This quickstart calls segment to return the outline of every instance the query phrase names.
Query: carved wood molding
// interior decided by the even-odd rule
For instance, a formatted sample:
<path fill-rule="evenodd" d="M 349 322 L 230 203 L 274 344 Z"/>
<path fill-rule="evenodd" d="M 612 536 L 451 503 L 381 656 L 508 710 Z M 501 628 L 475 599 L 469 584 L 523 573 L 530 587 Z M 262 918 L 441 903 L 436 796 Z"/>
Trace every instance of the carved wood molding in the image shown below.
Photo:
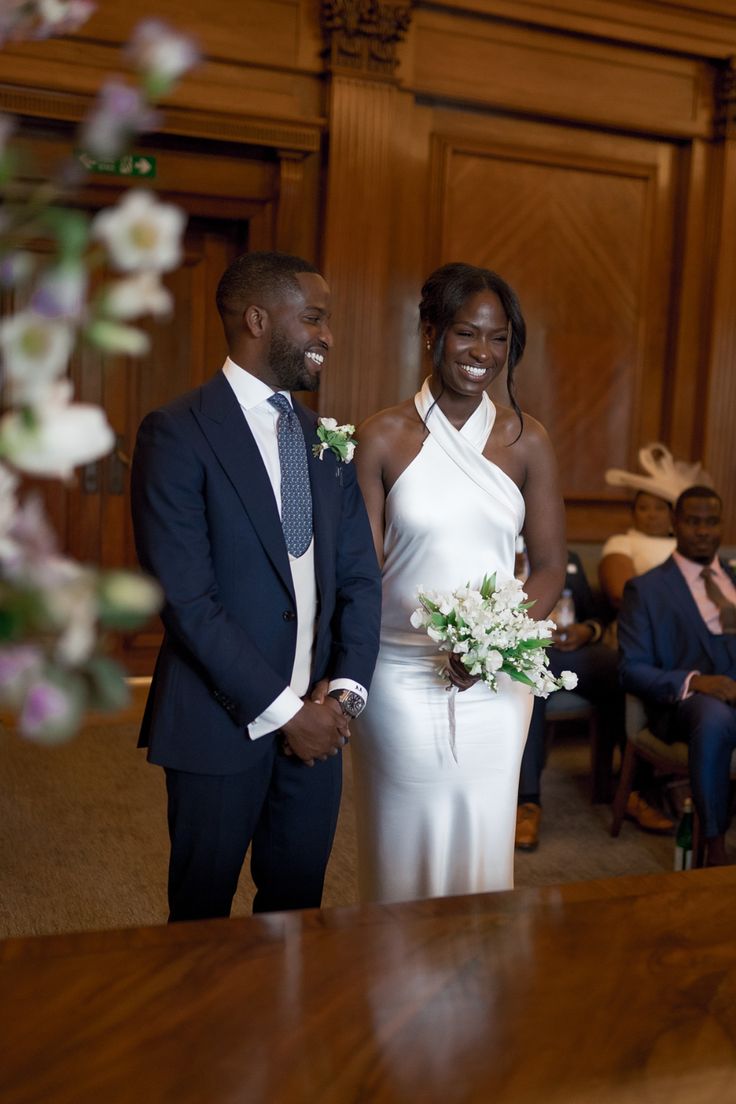
<path fill-rule="evenodd" d="M 167 107 L 161 132 L 189 137 L 232 142 L 309 153 L 319 151 L 324 122 L 320 119 L 293 120 L 253 117 Z M 92 98 L 80 94 L 51 92 L 45 90 L 0 84 L 0 111 L 18 115 L 72 122 L 78 122 L 90 107 Z"/>
<path fill-rule="evenodd" d="M 392 79 L 398 62 L 397 45 L 405 38 L 411 19 L 411 0 L 396 4 L 385 3 L 380 0 L 323 0 L 321 12 L 322 27 L 328 42 L 326 54 L 328 68 L 333 72 L 347 72 L 354 76 Z"/>
<path fill-rule="evenodd" d="M 714 92 L 715 101 L 714 110 L 714 138 L 719 139 L 731 139 L 736 138 L 736 57 L 731 57 L 724 65 L 717 70 Z"/>

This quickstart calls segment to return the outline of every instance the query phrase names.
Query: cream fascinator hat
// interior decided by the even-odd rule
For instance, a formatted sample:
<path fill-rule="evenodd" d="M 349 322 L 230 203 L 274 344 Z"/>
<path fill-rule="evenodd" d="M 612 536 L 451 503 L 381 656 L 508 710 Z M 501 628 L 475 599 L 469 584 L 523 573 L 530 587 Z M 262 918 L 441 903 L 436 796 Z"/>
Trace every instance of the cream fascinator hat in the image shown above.
<path fill-rule="evenodd" d="M 674 459 L 668 448 L 662 443 L 655 442 L 642 447 L 638 454 L 639 463 L 647 474 L 629 472 L 619 469 L 608 469 L 605 474 L 606 482 L 611 485 L 624 487 L 636 491 L 643 491 L 663 499 L 673 505 L 681 493 L 690 486 L 699 485 L 712 486 L 712 479 L 699 462 L 691 463 Z"/>

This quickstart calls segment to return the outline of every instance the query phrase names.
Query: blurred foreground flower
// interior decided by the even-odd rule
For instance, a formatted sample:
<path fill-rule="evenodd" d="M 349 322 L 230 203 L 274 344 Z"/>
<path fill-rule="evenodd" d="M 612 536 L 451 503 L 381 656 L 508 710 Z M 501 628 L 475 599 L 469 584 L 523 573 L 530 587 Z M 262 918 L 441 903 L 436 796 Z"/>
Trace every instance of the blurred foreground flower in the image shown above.
<path fill-rule="evenodd" d="M 163 21 L 153 18 L 142 21 L 137 27 L 127 50 L 135 67 L 142 75 L 145 87 L 150 97 L 155 98 L 165 95 L 180 76 L 196 65 L 199 60 L 199 52 L 192 39 L 176 31 Z"/>
<path fill-rule="evenodd" d="M 0 456 L 21 471 L 32 475 L 68 479 L 76 466 L 94 461 L 111 450 L 114 443 L 114 434 L 102 409 L 91 404 L 69 402 L 71 387 L 65 379 L 46 389 L 45 403 L 34 408 L 8 412 L 0 418 Z"/>
<path fill-rule="evenodd" d="M 173 205 L 159 202 L 153 193 L 145 189 L 135 189 L 128 192 L 120 203 L 99 213 L 93 221 L 92 230 L 93 236 L 105 244 L 112 264 L 120 270 L 130 272 L 135 270 L 161 272 L 168 271 L 178 266 L 182 260 L 181 238 L 186 220 L 183 212 Z"/>
<path fill-rule="evenodd" d="M 0 44 L 10 39 L 44 39 L 56 34 L 65 34 L 74 33 L 90 16 L 97 5 L 90 0 L 2 0 L 0 7 Z"/>
<path fill-rule="evenodd" d="M 101 407 L 75 401 L 67 371 L 76 343 L 84 341 L 107 353 L 141 356 L 150 348 L 150 337 L 130 323 L 145 316 L 162 317 L 171 314 L 172 298 L 160 277 L 181 263 L 185 213 L 147 191 L 131 189 L 116 204 L 92 218 L 77 206 L 60 202 L 79 178 L 85 158 L 71 157 L 54 176 L 35 183 L 33 174 L 20 174 L 12 142 L 16 121 L 0 114 L 0 186 L 7 195 L 0 213 L 0 288 L 9 290 L 16 312 L 0 322 L 0 354 L 5 406 L 0 422 L 0 709 L 14 711 L 22 735 L 48 743 L 72 736 L 85 710 L 121 708 L 128 694 L 123 670 L 105 654 L 107 631 L 133 631 L 160 608 L 162 597 L 157 583 L 133 571 L 100 571 L 62 556 L 38 496 L 18 502 L 18 472 L 68 480 L 78 465 L 94 462 L 114 448 L 115 436 Z M 161 22 L 148 19 L 137 28 L 127 52 L 139 79 L 137 87 L 114 75 L 106 80 L 77 138 L 84 154 L 112 161 L 129 151 L 133 138 L 160 125 L 155 103 L 198 58 L 193 43 Z M 75 31 L 95 7 L 87 0 L 0 0 L 0 42 Z M 125 275 L 93 282 L 93 270 L 112 269 Z"/>
<path fill-rule="evenodd" d="M 155 582 L 139 573 L 119 570 L 100 571 L 59 555 L 39 500 L 28 499 L 20 508 L 17 502 L 15 477 L 0 464 L 0 708 L 17 712 L 20 731 L 29 738 L 47 742 L 66 738 L 74 732 L 85 709 L 119 709 L 128 698 L 123 669 L 104 654 L 106 630 L 137 629 L 161 606 L 161 591 Z"/>

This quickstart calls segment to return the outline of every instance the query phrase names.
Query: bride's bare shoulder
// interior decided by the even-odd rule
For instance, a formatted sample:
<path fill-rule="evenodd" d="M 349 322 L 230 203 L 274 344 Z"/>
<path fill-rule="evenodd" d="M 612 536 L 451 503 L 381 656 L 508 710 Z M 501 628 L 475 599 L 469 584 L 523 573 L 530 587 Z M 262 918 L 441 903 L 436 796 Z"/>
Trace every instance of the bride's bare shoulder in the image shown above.
<path fill-rule="evenodd" d="M 362 444 L 376 446 L 382 444 L 392 444 L 398 439 L 404 440 L 407 435 L 420 430 L 422 424 L 412 398 L 391 407 L 386 408 L 369 417 L 358 427 L 358 435 Z"/>

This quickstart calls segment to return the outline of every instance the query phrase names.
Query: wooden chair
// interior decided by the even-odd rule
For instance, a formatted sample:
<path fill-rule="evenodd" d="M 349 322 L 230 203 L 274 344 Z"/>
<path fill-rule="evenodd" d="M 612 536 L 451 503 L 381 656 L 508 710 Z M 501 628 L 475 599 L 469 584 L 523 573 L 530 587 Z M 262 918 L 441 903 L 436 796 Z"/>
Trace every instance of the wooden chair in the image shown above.
<path fill-rule="evenodd" d="M 552 738 L 555 726 L 559 723 L 570 722 L 583 722 L 587 725 L 590 748 L 592 785 L 591 798 L 592 803 L 607 803 L 611 798 L 613 746 L 604 746 L 605 741 L 601 738 L 595 709 L 591 703 L 573 691 L 559 690 L 552 694 L 547 701 L 545 716 L 548 740 Z"/>
<path fill-rule="evenodd" d="M 619 782 L 613 805 L 611 835 L 617 838 L 625 815 L 629 796 L 631 792 L 636 761 L 642 759 L 652 764 L 660 773 L 689 778 L 689 754 L 687 742 L 666 743 L 654 736 L 647 726 L 645 709 L 642 701 L 634 695 L 627 693 L 625 706 L 627 742 L 622 764 Z M 703 858 L 698 814 L 694 809 L 693 824 L 693 867 L 702 865 Z"/>

